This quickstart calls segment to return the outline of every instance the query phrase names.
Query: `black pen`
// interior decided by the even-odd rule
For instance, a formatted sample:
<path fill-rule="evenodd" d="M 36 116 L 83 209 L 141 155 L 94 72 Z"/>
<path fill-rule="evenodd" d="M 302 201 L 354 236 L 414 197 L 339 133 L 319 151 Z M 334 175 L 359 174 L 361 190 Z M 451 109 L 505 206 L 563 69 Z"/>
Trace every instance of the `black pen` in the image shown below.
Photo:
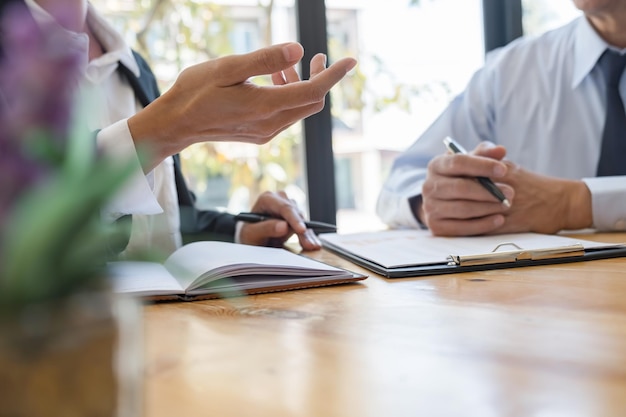
<path fill-rule="evenodd" d="M 492 180 L 486 177 L 476 177 L 480 184 L 503 204 L 507 207 L 511 206 L 510 202 L 499 188 L 494 184 Z M 446 137 L 444 140 L 444 144 L 449 151 L 456 154 L 467 154 L 466 150 L 459 144 L 450 137 Z"/>
<path fill-rule="evenodd" d="M 272 216 L 267 214 L 247 212 L 242 212 L 234 216 L 235 220 L 253 223 L 259 222 L 272 219 L 285 220 L 285 219 L 278 217 Z M 320 233 L 333 232 L 337 232 L 337 226 L 327 223 L 315 221 L 303 221 L 306 227 L 313 230 L 316 234 Z"/>

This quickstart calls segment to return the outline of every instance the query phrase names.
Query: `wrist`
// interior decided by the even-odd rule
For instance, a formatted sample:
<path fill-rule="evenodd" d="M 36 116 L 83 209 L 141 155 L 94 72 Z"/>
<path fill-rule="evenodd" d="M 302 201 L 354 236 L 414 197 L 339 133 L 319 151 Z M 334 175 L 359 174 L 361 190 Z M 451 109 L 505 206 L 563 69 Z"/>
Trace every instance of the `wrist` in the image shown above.
<path fill-rule="evenodd" d="M 568 202 L 566 209 L 566 221 L 564 229 L 569 230 L 574 230 L 588 228 L 592 227 L 593 223 L 591 193 L 586 184 L 582 181 L 567 181 L 565 189 L 565 196 L 564 201 Z"/>
<path fill-rule="evenodd" d="M 160 101 L 164 100 L 163 96 L 147 107 L 134 115 L 128 119 L 128 126 L 134 143 L 137 150 L 142 156 L 142 167 L 145 172 L 149 172 L 166 158 L 177 153 L 182 149 L 170 131 L 172 124 L 168 120 L 168 112 L 159 112 L 161 105 Z"/>

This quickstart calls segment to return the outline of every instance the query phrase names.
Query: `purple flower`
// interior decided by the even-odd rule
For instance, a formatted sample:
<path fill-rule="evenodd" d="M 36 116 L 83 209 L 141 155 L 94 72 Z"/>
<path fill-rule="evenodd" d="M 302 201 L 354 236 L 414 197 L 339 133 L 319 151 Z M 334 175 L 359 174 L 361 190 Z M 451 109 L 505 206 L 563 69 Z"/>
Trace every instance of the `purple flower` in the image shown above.
<path fill-rule="evenodd" d="M 0 235 L 11 208 L 20 195 L 48 177 L 63 160 L 64 148 L 72 119 L 72 104 L 77 87 L 81 57 L 77 51 L 68 48 L 63 40 L 62 29 L 56 25 L 39 27 L 23 4 L 16 4 L 7 9 L 1 22 L 2 28 L 0 71 Z M 61 14 L 75 14 L 74 8 L 67 6 Z"/>

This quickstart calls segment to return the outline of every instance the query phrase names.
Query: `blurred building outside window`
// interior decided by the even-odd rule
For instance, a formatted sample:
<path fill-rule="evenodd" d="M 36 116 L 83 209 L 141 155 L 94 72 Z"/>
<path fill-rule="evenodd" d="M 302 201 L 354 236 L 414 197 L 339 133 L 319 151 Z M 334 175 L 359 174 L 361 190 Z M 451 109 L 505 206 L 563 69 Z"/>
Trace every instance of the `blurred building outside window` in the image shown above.
<path fill-rule="evenodd" d="M 357 57 L 359 64 L 331 93 L 331 97 L 339 230 L 343 232 L 382 228 L 382 224 L 375 214 L 376 198 L 394 157 L 412 143 L 434 120 L 456 94 L 460 92 L 484 60 L 481 0 L 326 0 L 330 61 L 347 55 Z M 150 63 L 164 92 L 183 68 L 201 61 L 232 53 L 243 53 L 268 45 L 297 39 L 296 12 L 294 0 L 108 0 L 91 0 L 126 37 L 131 46 L 141 52 Z M 268 190 L 286 189 L 306 213 L 307 205 L 302 126 L 298 123 L 267 144 L 261 146 L 236 143 L 211 143 L 194 145 L 182 153 L 183 167 L 201 206 L 222 208 L 231 212 L 249 209 L 259 193 Z M 269 78 L 258 78 L 254 82 L 270 84 Z"/>
<path fill-rule="evenodd" d="M 554 29 L 567 23 L 582 14 L 574 5 L 572 1 L 555 1 L 533 0 L 522 0 L 523 19 L 522 20 L 523 30 L 525 35 L 539 35 L 549 30 Z"/>

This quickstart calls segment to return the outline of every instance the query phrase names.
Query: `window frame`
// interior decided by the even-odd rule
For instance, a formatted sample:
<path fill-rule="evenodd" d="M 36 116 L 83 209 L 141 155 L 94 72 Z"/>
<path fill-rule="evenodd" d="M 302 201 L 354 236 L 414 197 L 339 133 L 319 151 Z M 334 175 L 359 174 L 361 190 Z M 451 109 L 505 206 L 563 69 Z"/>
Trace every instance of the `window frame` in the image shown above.
<path fill-rule="evenodd" d="M 319 113 L 304 120 L 304 158 L 306 165 L 307 199 L 309 206 L 310 219 L 336 224 L 337 206 L 334 159 L 332 144 L 332 126 L 330 108 L 330 96 L 327 95 L 325 108 Z M 522 0 L 483 0 L 483 16 L 485 52 L 502 46 L 522 35 Z M 304 46 L 305 54 L 302 63 L 302 74 L 310 74 L 309 62 L 315 52 L 328 53 L 328 44 L 326 25 L 326 8 L 324 0 L 296 0 L 299 42 Z"/>

